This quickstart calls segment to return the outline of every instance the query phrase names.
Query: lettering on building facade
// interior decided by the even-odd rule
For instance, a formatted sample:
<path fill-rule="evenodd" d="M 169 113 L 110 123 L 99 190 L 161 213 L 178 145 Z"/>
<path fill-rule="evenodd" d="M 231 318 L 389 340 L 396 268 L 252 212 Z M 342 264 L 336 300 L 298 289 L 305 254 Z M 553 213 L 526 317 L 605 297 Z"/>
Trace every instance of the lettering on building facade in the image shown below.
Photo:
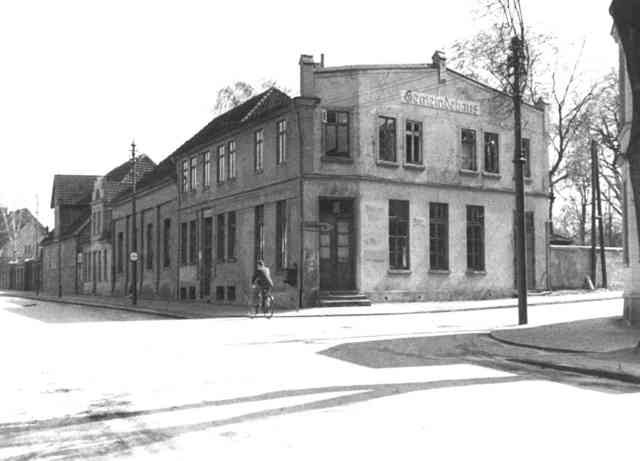
<path fill-rule="evenodd" d="M 471 101 L 457 99 L 446 96 L 440 96 L 423 93 L 410 90 L 403 90 L 401 93 L 401 100 L 403 103 L 417 105 L 437 109 L 463 113 L 473 115 L 480 115 L 480 107 L 478 103 Z"/>

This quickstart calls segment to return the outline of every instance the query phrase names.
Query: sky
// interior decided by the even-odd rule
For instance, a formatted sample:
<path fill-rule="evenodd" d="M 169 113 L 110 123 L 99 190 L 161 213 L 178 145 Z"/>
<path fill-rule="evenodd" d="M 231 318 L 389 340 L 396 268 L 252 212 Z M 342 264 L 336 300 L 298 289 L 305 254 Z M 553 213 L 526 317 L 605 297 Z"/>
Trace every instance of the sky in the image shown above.
<path fill-rule="evenodd" d="M 473 35 L 479 26 L 472 13 L 477 6 L 476 0 L 361 2 L 326 0 L 315 2 L 273 0 L 249 2 L 133 0 L 123 1 L 20 0 L 0 2 L 0 205 L 37 211 L 44 225 L 53 226 L 53 212 L 50 208 L 53 174 L 104 174 L 127 159 L 132 139 L 140 150 L 158 163 L 212 119 L 217 89 L 241 79 L 257 86 L 270 78 L 299 95 L 298 55 L 302 54 L 325 55 L 326 66 L 357 64 L 414 63 L 429 62 L 435 49 L 448 50 L 453 41 Z M 611 0 L 521 0 L 527 21 L 538 30 L 557 36 L 559 64 L 572 63 L 579 45 L 586 39 L 580 71 L 585 81 L 601 76 L 617 66 L 617 49 L 610 35 L 612 22 L 607 10 Z"/>

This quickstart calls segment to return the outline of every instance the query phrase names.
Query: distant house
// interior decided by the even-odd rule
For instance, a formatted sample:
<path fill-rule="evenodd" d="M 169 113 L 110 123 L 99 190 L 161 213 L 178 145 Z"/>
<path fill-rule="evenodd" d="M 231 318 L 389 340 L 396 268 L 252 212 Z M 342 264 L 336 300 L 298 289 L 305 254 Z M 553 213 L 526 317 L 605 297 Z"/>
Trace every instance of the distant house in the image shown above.
<path fill-rule="evenodd" d="M 11 289 L 30 289 L 33 285 L 33 276 L 30 263 L 39 257 L 40 245 L 46 234 L 46 229 L 32 214 L 28 209 L 20 209 L 12 212 L 0 209 L 0 238 L 2 243 L 0 247 L 0 288 Z"/>

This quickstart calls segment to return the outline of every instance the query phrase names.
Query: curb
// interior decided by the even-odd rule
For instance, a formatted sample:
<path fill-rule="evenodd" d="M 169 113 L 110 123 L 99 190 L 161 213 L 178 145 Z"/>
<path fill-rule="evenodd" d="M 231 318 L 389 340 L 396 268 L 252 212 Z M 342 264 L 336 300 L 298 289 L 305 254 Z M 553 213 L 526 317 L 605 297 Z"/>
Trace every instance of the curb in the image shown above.
<path fill-rule="evenodd" d="M 87 301 L 73 300 L 62 298 L 6 293 L 0 293 L 0 296 L 11 297 L 74 305 L 109 309 L 148 314 L 177 319 L 199 319 L 222 318 L 246 318 L 247 314 L 237 314 L 221 313 L 209 316 L 205 316 L 192 313 L 169 312 L 164 310 L 157 310 L 146 307 L 135 307 L 123 305 L 104 304 Z M 334 317 L 359 317 L 405 315 L 434 314 L 456 312 L 466 312 L 517 308 L 517 304 L 511 304 L 500 306 L 487 306 L 424 310 L 404 311 L 400 312 L 336 313 L 312 313 L 313 307 L 305 309 L 311 314 L 293 314 L 291 310 L 280 311 L 290 315 L 277 316 L 280 318 L 311 318 Z M 559 304 L 568 304 L 586 302 L 594 302 L 621 299 L 621 296 L 607 296 L 594 299 L 564 300 L 555 302 L 551 300 L 537 303 L 531 303 L 530 306 L 537 306 Z M 569 352 L 576 353 L 579 351 L 570 351 L 547 349 L 552 352 Z M 513 345 L 523 347 L 528 347 L 513 342 Z M 493 337 L 497 342 L 502 340 Z"/>
<path fill-rule="evenodd" d="M 545 352 L 560 353 L 578 354 L 582 354 L 597 353 L 597 351 L 573 350 L 569 349 L 557 348 L 542 346 L 533 345 L 507 340 L 497 337 L 491 331 L 488 335 L 489 338 L 499 343 L 506 345 L 523 348 L 537 350 Z"/>
<path fill-rule="evenodd" d="M 507 361 L 527 365 L 535 366 L 537 367 L 575 373 L 583 375 L 590 376 L 612 380 L 635 384 L 640 384 L 640 377 L 638 376 L 627 373 L 610 371 L 598 369 L 580 367 L 576 367 L 568 365 L 563 365 L 535 360 L 525 359 L 506 359 Z"/>

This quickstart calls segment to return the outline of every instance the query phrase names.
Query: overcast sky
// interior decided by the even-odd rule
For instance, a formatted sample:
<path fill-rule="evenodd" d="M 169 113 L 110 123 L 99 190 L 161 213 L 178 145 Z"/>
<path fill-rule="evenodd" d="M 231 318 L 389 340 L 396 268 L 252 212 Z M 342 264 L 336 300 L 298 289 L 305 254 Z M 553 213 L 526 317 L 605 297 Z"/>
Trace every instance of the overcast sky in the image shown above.
<path fill-rule="evenodd" d="M 298 95 L 298 55 L 324 53 L 326 65 L 429 62 L 435 49 L 447 50 L 450 44 L 473 33 L 478 27 L 470 13 L 477 3 L 473 0 L 368 2 L 325 0 L 320 2 L 286 1 L 120 1 L 2 1 L 0 7 L 0 204 L 35 209 L 37 194 L 42 224 L 51 226 L 54 218 L 49 207 L 53 174 L 103 174 L 128 158 L 130 142 L 134 137 L 139 149 L 158 163 L 212 118 L 217 89 L 239 79 L 255 84 L 265 79 L 274 79 Z M 616 48 L 610 34 L 609 0 L 522 0 L 526 16 L 538 29 L 558 36 L 561 52 L 573 49 L 586 38 L 582 73 L 585 79 L 596 78 L 616 66 Z"/>

